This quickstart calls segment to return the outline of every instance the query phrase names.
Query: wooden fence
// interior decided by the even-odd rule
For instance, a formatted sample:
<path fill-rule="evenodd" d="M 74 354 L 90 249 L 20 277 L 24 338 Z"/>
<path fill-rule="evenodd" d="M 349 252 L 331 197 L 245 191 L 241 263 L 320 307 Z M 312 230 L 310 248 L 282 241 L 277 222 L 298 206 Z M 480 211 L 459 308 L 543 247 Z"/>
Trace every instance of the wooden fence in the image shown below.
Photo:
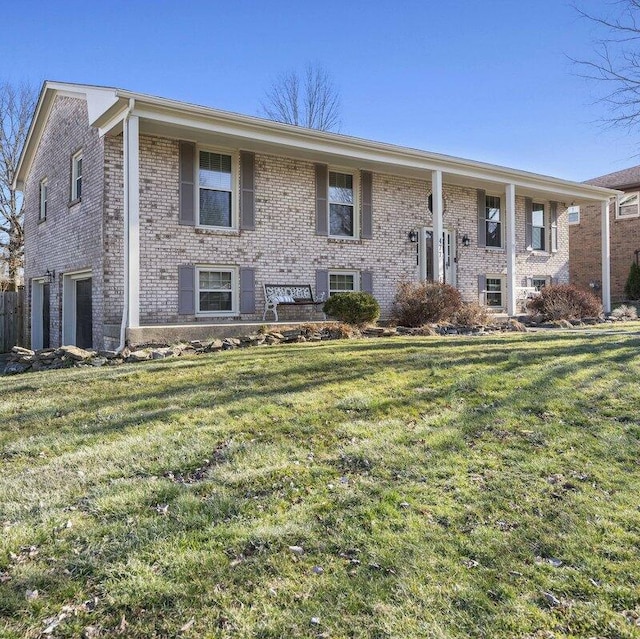
<path fill-rule="evenodd" d="M 13 346 L 24 344 L 24 290 L 20 290 L 16 292 L 10 291 L 0 291 L 0 353 L 10 351 Z"/>

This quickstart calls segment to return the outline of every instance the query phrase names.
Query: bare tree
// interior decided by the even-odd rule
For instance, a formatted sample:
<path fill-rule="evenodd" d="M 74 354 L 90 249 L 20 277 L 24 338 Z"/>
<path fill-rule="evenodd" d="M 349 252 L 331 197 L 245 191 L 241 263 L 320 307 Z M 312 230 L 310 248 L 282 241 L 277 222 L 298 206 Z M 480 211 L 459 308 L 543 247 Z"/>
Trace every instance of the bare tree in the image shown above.
<path fill-rule="evenodd" d="M 589 13 L 574 5 L 579 15 L 591 21 L 601 30 L 602 34 L 594 43 L 594 58 L 587 60 L 572 59 L 584 70 L 581 74 L 585 78 L 597 80 L 605 86 L 605 93 L 601 100 L 609 109 L 609 116 L 604 119 L 611 124 L 632 128 L 640 123 L 640 0 L 618 0 L 610 5 L 612 9 L 610 15 L 598 15 Z"/>
<path fill-rule="evenodd" d="M 23 266 L 24 246 L 23 221 L 23 198 L 14 190 L 13 185 L 20 153 L 25 142 L 36 99 L 36 92 L 26 84 L 16 86 L 4 81 L 0 86 L 0 264 L 6 271 L 9 290 L 17 290 Z"/>
<path fill-rule="evenodd" d="M 280 75 L 266 93 L 261 105 L 264 115 L 275 121 L 326 131 L 338 130 L 340 123 L 340 96 L 328 73 L 320 66 L 308 64 L 302 74 L 293 70 Z"/>

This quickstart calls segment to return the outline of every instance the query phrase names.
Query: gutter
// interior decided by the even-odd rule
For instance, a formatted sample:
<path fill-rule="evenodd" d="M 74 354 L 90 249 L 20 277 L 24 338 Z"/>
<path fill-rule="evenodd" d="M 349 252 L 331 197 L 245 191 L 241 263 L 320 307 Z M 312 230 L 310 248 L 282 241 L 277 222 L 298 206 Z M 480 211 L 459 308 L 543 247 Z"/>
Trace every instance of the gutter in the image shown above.
<path fill-rule="evenodd" d="M 126 331 L 129 321 L 129 299 L 130 277 L 130 267 L 129 252 L 130 234 L 129 230 L 130 224 L 130 198 L 129 196 L 130 184 L 128 148 L 129 124 L 129 117 L 135 105 L 135 100 L 131 98 L 123 119 L 123 182 L 124 186 L 123 203 L 124 259 L 124 290 L 123 309 L 120 332 L 120 339 L 117 351 L 118 353 L 122 352 L 126 345 Z"/>

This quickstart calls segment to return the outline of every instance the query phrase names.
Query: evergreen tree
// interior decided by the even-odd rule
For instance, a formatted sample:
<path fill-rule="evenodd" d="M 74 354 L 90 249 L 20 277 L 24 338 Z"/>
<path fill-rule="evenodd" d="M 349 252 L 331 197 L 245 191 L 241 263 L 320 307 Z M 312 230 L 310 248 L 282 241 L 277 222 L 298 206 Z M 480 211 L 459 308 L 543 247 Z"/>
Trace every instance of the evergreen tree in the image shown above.
<path fill-rule="evenodd" d="M 631 265 L 625 288 L 625 295 L 628 300 L 636 300 L 640 299 L 640 266 L 635 262 Z"/>

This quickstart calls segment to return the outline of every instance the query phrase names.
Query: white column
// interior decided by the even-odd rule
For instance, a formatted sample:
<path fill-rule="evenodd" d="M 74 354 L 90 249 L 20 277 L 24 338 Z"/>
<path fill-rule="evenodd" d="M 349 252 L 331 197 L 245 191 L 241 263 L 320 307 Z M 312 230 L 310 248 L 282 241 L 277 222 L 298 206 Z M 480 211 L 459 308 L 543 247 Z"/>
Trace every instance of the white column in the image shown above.
<path fill-rule="evenodd" d="M 609 201 L 604 199 L 601 203 L 601 244 L 602 266 L 602 301 L 605 313 L 611 312 L 610 263 L 610 246 L 609 223 Z"/>
<path fill-rule="evenodd" d="M 433 278 L 434 282 L 443 282 L 444 278 L 444 250 L 442 237 L 443 233 L 443 205 L 442 182 L 442 173 L 439 169 L 432 172 L 432 202 L 433 208 L 432 215 L 433 237 Z"/>
<path fill-rule="evenodd" d="M 507 313 L 510 317 L 516 314 L 516 240 L 515 215 L 516 206 L 515 195 L 515 184 L 507 184 L 505 190 L 506 216 L 506 246 L 507 268 Z"/>
<path fill-rule="evenodd" d="M 139 117 L 130 115 L 124 122 L 124 154 L 125 176 L 125 225 L 128 233 L 125 233 L 128 268 L 125 274 L 125 283 L 128 302 L 128 311 L 127 328 L 138 327 L 140 322 L 140 284 L 139 213 Z"/>

